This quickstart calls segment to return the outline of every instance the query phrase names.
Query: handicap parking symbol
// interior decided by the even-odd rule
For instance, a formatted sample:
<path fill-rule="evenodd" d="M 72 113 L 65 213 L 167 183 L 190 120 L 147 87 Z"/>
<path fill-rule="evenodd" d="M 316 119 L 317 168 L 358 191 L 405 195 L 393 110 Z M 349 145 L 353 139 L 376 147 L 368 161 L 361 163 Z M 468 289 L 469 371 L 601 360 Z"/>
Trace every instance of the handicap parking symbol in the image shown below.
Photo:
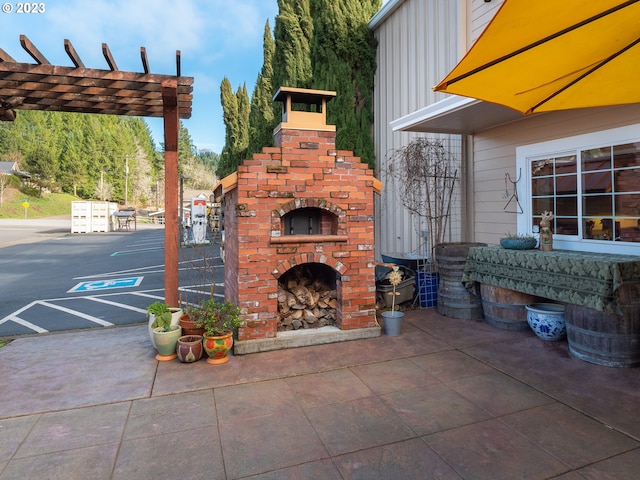
<path fill-rule="evenodd" d="M 91 292 L 110 289 L 132 287 L 139 286 L 143 278 L 144 277 L 128 277 L 130 278 L 111 279 L 107 280 L 89 281 L 82 282 L 78 284 L 66 293 L 77 292 Z"/>

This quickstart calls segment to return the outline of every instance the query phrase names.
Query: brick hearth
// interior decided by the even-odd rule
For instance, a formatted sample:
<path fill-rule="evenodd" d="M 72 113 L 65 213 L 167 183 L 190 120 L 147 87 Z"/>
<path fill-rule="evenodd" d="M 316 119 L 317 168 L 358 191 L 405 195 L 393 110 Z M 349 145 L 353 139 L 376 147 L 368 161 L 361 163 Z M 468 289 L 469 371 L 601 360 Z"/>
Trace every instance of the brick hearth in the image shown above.
<path fill-rule="evenodd" d="M 374 192 L 379 194 L 381 185 L 370 169 L 349 151 L 336 151 L 335 146 L 335 126 L 326 124 L 326 102 L 336 93 L 323 91 L 281 88 L 273 100 L 283 101 L 283 120 L 274 133 L 274 147 L 268 147 L 244 161 L 235 173 L 222 180 L 216 189 L 216 194 L 222 200 L 225 236 L 225 298 L 239 304 L 245 324 L 239 329 L 235 349 L 236 354 L 380 335 L 375 314 L 374 218 Z M 305 264 L 322 264 L 334 271 L 337 300 L 335 311 L 335 326 L 296 332 L 278 332 L 278 279 L 293 267 Z M 292 105 L 301 103 L 315 106 L 315 112 L 293 110 Z"/>

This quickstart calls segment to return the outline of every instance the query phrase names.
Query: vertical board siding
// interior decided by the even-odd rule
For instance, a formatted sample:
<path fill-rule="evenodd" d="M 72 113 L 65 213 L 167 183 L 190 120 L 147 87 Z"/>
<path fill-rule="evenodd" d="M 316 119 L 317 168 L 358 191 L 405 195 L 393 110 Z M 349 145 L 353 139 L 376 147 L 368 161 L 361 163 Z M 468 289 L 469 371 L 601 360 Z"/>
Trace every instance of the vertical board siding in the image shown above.
<path fill-rule="evenodd" d="M 444 95 L 434 93 L 431 87 L 440 81 L 457 63 L 459 50 L 458 19 L 460 2 L 439 0 L 405 0 L 373 31 L 378 41 L 376 84 L 374 98 L 375 120 L 374 132 L 376 143 L 377 175 L 385 184 L 376 206 L 376 256 L 388 252 L 404 252 L 423 253 L 425 246 L 419 232 L 424 229 L 403 206 L 397 190 L 403 187 L 387 175 L 389 156 L 417 136 L 442 139 L 452 152 L 460 153 L 461 136 L 393 132 L 388 123 L 442 99 Z M 457 241 L 461 235 L 461 195 L 459 191 L 455 196 L 450 237 L 446 240 Z M 458 187 L 463 184 L 459 180 Z"/>

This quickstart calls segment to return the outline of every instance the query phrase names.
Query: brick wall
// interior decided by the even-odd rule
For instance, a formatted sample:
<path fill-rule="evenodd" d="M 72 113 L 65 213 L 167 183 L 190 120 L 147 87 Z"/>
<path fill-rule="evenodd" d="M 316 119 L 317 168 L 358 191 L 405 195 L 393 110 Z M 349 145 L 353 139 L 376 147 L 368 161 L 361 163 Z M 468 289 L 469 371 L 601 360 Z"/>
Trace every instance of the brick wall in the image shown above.
<path fill-rule="evenodd" d="M 245 323 L 239 330 L 239 341 L 276 337 L 278 278 L 293 266 L 310 262 L 326 264 L 336 272 L 339 305 L 336 312 L 336 325 L 344 330 L 375 326 L 374 216 L 374 173 L 350 151 L 335 151 L 335 131 L 281 129 L 275 135 L 275 147 L 269 147 L 245 161 L 238 169 L 237 186 L 224 196 L 226 258 L 225 271 L 225 296 L 240 306 Z M 296 209 L 310 207 L 322 211 L 320 235 L 285 235 L 283 216 Z"/>

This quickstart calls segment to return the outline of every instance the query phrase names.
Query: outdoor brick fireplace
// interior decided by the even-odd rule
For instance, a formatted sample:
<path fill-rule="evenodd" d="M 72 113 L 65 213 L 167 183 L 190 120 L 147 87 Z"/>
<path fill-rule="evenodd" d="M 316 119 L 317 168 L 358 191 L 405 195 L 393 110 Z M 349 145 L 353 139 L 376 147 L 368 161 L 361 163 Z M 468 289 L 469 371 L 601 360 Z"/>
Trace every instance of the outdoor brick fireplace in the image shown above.
<path fill-rule="evenodd" d="M 374 216 L 374 193 L 380 193 L 381 185 L 370 169 L 349 151 L 336 151 L 335 146 L 335 126 L 326 124 L 326 103 L 336 94 L 332 92 L 282 87 L 273 99 L 284 103 L 282 122 L 274 131 L 275 147 L 267 147 L 243 162 L 236 172 L 220 182 L 215 192 L 222 202 L 225 236 L 225 297 L 240 306 L 245 323 L 239 330 L 234 350 L 238 354 L 377 336 L 381 334 L 375 315 Z M 311 107 L 303 111 L 292 109 L 301 103 Z"/>

